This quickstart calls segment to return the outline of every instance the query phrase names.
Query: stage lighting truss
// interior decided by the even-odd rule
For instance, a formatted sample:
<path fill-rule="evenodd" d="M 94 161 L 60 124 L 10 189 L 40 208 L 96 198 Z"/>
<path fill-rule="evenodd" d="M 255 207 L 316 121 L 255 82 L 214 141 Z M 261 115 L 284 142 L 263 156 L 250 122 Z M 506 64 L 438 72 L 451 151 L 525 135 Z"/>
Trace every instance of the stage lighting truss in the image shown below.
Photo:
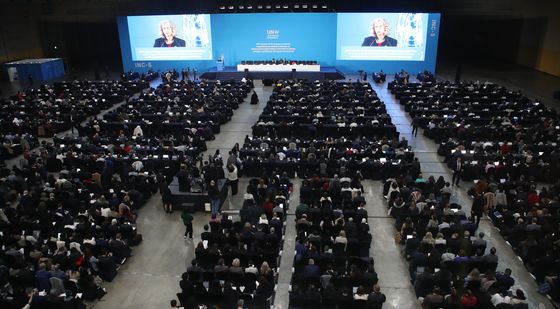
<path fill-rule="evenodd" d="M 322 12 L 329 11 L 329 5 L 324 2 L 311 3 L 305 2 L 290 3 L 268 4 L 264 3 L 260 4 L 248 3 L 238 3 L 237 4 L 231 3 L 219 4 L 217 10 L 218 12 L 225 13 L 237 12 L 241 13 L 246 12 L 302 12 Z"/>

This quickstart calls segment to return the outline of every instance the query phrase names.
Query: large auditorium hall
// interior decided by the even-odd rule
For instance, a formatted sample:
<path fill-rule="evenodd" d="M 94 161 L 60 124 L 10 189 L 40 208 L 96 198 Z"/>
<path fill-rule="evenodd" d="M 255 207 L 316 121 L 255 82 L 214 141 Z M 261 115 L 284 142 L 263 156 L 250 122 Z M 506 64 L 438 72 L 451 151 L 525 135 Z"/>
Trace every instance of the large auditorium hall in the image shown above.
<path fill-rule="evenodd" d="M 560 113 L 560 1 L 536 0 L 374 1 L 220 0 L 216 1 L 82 0 L 0 0 L 0 309 L 180 308 L 191 309 L 421 309 L 560 308 Z"/>

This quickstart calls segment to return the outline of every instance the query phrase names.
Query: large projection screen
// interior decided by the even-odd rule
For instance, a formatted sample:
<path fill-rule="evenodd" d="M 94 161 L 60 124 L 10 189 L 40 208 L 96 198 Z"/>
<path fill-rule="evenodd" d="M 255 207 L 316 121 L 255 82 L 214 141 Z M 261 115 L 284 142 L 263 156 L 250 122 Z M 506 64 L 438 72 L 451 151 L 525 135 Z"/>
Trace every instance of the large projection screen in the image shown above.
<path fill-rule="evenodd" d="M 174 15 L 152 16 L 131 16 L 127 17 L 129 36 L 132 58 L 135 61 L 158 60 L 212 60 L 212 41 L 210 15 L 204 14 L 197 15 Z"/>
<path fill-rule="evenodd" d="M 378 60 L 385 61 L 389 60 L 406 61 L 424 61 L 426 56 L 426 42 L 428 27 L 428 14 L 422 13 L 339 13 L 337 17 L 337 60 Z"/>
<path fill-rule="evenodd" d="M 225 67 L 235 67 L 245 60 L 267 60 L 278 59 L 315 61 L 322 67 L 333 67 L 345 73 L 356 73 L 360 70 L 394 72 L 404 69 L 411 72 L 426 70 L 435 71 L 440 20 L 440 14 L 436 13 L 273 13 L 174 15 L 140 16 L 118 17 L 118 23 L 124 69 L 137 71 L 179 69 L 188 67 L 203 71 L 215 68 L 217 59 L 224 59 Z"/>

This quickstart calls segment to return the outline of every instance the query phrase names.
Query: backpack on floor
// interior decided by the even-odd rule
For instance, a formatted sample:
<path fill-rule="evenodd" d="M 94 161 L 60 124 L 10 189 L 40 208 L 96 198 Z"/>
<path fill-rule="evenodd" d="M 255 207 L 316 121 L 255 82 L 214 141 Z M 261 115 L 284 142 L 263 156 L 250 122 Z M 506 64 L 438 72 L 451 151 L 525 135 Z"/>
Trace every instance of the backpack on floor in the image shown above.
<path fill-rule="evenodd" d="M 135 246 L 139 245 L 142 241 L 143 239 L 142 234 L 139 234 L 135 235 L 132 239 L 129 244 L 131 246 Z"/>

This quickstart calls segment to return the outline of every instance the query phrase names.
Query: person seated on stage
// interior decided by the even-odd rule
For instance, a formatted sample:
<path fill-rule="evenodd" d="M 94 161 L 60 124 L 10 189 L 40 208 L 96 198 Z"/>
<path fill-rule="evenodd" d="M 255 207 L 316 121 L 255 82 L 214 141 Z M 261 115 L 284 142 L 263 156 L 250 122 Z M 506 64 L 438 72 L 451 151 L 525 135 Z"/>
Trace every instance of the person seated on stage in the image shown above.
<path fill-rule="evenodd" d="M 375 72 L 372 77 L 375 82 L 377 83 L 381 83 L 386 81 L 386 74 L 385 74 L 382 69 L 380 72 Z"/>

